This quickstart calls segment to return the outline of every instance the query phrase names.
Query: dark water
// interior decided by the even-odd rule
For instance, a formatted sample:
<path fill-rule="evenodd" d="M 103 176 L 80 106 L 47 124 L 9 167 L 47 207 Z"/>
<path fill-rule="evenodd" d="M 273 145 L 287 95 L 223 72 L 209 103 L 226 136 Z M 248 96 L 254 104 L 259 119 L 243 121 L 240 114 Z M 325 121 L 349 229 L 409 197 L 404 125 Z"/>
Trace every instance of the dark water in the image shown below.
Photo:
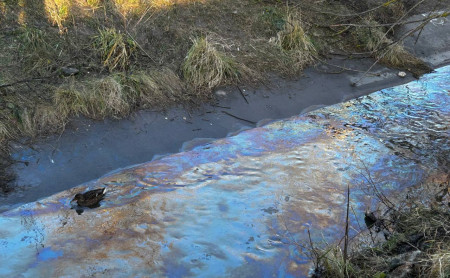
<path fill-rule="evenodd" d="M 449 153 L 450 93 L 450 67 L 444 67 L 416 82 L 380 91 L 367 96 L 288 119 L 275 122 L 199 146 L 186 144 L 186 151 L 133 167 L 119 170 L 99 179 L 49 197 L 0 214 L 0 255 L 3 262 L 0 267 L 0 276 L 51 276 L 164 277 L 291 277 L 306 276 L 310 268 L 307 245 L 309 229 L 313 241 L 340 239 L 343 235 L 347 185 L 351 188 L 351 230 L 353 234 L 363 228 L 363 211 L 376 203 L 368 178 L 388 195 L 421 182 L 429 173 L 448 170 Z M 86 209 L 81 216 L 69 207 L 74 194 L 105 186 L 108 192 L 98 209 Z"/>

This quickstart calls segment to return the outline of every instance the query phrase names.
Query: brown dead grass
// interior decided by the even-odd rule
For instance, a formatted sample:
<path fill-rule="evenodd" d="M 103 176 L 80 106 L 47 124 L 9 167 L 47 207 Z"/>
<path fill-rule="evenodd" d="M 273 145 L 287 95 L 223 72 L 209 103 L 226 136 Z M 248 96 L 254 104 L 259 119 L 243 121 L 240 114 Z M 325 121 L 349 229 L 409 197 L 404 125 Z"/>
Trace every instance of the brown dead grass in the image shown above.
<path fill-rule="evenodd" d="M 291 13 L 288 13 L 285 24 L 283 30 L 279 31 L 276 39 L 276 43 L 280 48 L 289 58 L 289 64 L 293 71 L 297 73 L 302 71 L 305 67 L 309 65 L 314 61 L 314 57 L 317 53 L 310 39 L 304 30 L 301 20 L 299 15 L 295 15 Z"/>
<path fill-rule="evenodd" d="M 222 51 L 218 50 L 219 47 L 226 48 L 217 42 L 212 42 L 210 38 L 206 37 L 202 37 L 193 40 L 193 44 L 188 53 L 182 66 L 183 77 L 193 86 L 194 90 L 199 90 L 206 89 L 210 90 L 220 85 L 226 85 L 239 82 L 246 79 L 250 80 L 251 71 L 244 65 L 236 61 L 231 57 Z"/>
<path fill-rule="evenodd" d="M 339 245 L 330 244 L 325 248 L 315 250 L 317 266 L 314 277 L 397 277 L 407 273 L 407 277 L 450 277 L 450 212 L 448 208 L 450 197 L 449 176 L 444 174 L 444 179 L 437 183 L 433 182 L 418 186 L 419 190 L 413 189 L 398 201 L 396 207 L 385 211 L 378 219 L 374 227 L 369 228 L 371 232 L 362 232 L 351 241 L 352 251 L 348 258 L 345 269 L 344 265 L 343 252 Z M 375 236 L 378 232 L 384 234 L 388 239 L 382 240 Z"/>

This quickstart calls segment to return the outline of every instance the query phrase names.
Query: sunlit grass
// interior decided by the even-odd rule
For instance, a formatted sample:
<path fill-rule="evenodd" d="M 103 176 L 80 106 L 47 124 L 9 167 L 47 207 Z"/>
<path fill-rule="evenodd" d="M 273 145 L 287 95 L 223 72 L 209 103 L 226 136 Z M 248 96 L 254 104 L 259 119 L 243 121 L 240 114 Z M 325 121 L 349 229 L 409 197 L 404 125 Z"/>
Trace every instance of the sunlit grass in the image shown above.
<path fill-rule="evenodd" d="M 142 12 L 146 9 L 148 2 L 143 0 L 113 0 L 115 6 L 118 12 L 126 19 L 129 15 L 138 14 Z"/>
<path fill-rule="evenodd" d="M 69 16 L 72 3 L 72 1 L 70 0 L 45 0 L 45 9 L 48 15 L 48 16 L 52 23 L 57 25 L 61 33 L 65 30 L 63 24 Z"/>

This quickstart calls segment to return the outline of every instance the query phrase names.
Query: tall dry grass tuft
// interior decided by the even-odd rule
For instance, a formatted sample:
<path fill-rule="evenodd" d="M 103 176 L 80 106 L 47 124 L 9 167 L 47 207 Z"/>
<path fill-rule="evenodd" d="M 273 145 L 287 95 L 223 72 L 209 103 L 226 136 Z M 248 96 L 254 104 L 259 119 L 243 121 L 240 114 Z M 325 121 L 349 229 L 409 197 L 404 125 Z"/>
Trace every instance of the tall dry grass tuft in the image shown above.
<path fill-rule="evenodd" d="M 180 78 L 171 70 L 167 68 L 164 68 L 160 70 L 151 70 L 147 72 L 141 71 L 137 72 L 130 76 L 128 80 L 129 86 L 134 88 L 136 92 L 139 106 L 143 108 L 157 107 L 159 106 L 163 108 L 177 101 L 186 101 L 191 97 L 185 93 L 184 85 Z"/>
<path fill-rule="evenodd" d="M 103 66 L 109 70 L 110 72 L 116 69 L 119 70 L 127 70 L 130 64 L 130 60 L 136 49 L 136 44 L 133 39 L 128 36 L 123 34 L 119 31 L 114 28 L 107 28 L 99 31 L 99 35 L 94 38 L 94 46 L 101 56 L 102 60 Z"/>
<path fill-rule="evenodd" d="M 75 88 L 74 84 L 70 84 L 70 85 L 57 88 L 55 92 L 53 101 L 56 107 L 60 114 L 65 115 L 73 115 L 77 116 L 82 115 L 87 115 L 88 113 L 87 108 L 85 104 L 86 102 L 84 94 L 79 90 Z"/>
<path fill-rule="evenodd" d="M 289 62 L 293 67 L 296 72 L 303 70 L 306 66 L 312 63 L 316 54 L 316 50 L 313 45 L 310 39 L 303 29 L 301 21 L 298 17 L 293 14 L 288 13 L 283 29 L 277 33 L 277 37 L 275 41 L 277 45 L 289 58 Z"/>
<path fill-rule="evenodd" d="M 116 73 L 106 77 L 98 79 L 92 79 L 80 84 L 71 84 L 62 86 L 55 91 L 54 103 L 60 113 L 64 115 L 83 115 L 90 118 L 99 119 L 103 119 L 107 117 L 118 118 L 123 118 L 138 108 L 156 108 L 163 109 L 178 101 L 187 100 L 192 96 L 185 94 L 184 85 L 178 76 L 171 70 L 167 68 L 139 71 L 129 75 L 122 73 Z"/>
<path fill-rule="evenodd" d="M 236 83 L 251 76 L 251 71 L 246 67 L 225 54 L 224 52 L 217 50 L 218 43 L 212 43 L 208 37 L 202 37 L 193 40 L 193 44 L 188 53 L 182 65 L 182 70 L 184 78 L 197 90 L 204 88 L 209 89 L 209 90 L 220 85 Z"/>

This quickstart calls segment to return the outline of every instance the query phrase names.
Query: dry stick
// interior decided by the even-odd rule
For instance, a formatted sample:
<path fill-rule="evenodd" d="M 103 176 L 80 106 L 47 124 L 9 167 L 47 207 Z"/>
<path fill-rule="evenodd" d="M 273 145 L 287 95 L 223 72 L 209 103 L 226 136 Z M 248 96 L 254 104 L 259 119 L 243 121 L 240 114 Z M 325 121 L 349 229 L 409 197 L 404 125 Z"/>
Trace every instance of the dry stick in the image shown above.
<path fill-rule="evenodd" d="M 363 73 L 367 75 L 369 74 L 375 76 L 380 76 L 380 74 L 377 74 L 369 73 L 366 71 L 359 70 L 348 68 L 346 67 L 333 64 L 330 63 L 325 61 L 325 60 L 320 59 L 319 57 L 316 57 L 314 58 L 321 62 L 327 65 L 333 66 L 334 67 L 339 68 L 343 70 L 356 72 Z"/>
<path fill-rule="evenodd" d="M 397 23 L 392 24 L 390 28 L 385 32 L 383 36 L 378 43 L 375 48 L 376 49 L 378 49 L 382 42 L 387 36 L 394 28 L 395 26 L 399 25 L 399 21 L 400 22 L 414 9 L 425 1 L 426 0 L 422 0 L 417 3 L 410 9 L 401 16 L 396 22 Z"/>
<path fill-rule="evenodd" d="M 128 31 L 125 32 L 130 36 L 130 37 L 136 44 L 141 50 L 145 55 L 143 55 L 149 58 L 155 63 L 157 63 L 144 49 Z"/>
<path fill-rule="evenodd" d="M 347 263 L 348 247 L 348 240 L 349 222 L 349 216 L 350 198 L 350 188 L 348 183 L 347 188 L 347 202 L 346 221 L 345 232 L 344 251 L 344 272 L 347 277 L 348 275 Z"/>
<path fill-rule="evenodd" d="M 134 26 L 133 29 L 137 29 L 136 28 L 140 23 L 143 19 L 148 13 L 150 11 L 151 7 L 147 7 L 143 14 L 142 15 Z M 153 12 L 149 17 L 149 18 L 153 16 L 154 14 Z"/>
<path fill-rule="evenodd" d="M 249 103 L 246 97 L 239 86 L 237 84 L 236 86 L 238 89 L 241 95 L 244 99 L 247 104 L 249 104 Z"/>
<path fill-rule="evenodd" d="M 428 24 L 428 20 L 424 20 L 424 22 L 417 27 L 411 30 L 404 34 L 401 38 L 396 41 L 394 41 L 386 46 L 385 49 L 386 49 L 369 68 L 357 81 L 352 84 L 356 84 L 355 85 L 359 83 L 372 69 L 387 53 L 389 51 L 388 47 L 392 45 L 400 43 L 400 42 L 408 36 L 412 34 L 418 30 L 422 28 L 427 24 Z M 378 50 L 376 50 L 372 52 L 376 52 Z M 381 42 L 380 40 L 380 42 L 379 45 Z"/>
<path fill-rule="evenodd" d="M 42 77 L 30 78 L 21 80 L 7 84 L 4 84 L 0 85 L 0 88 L 3 88 L 12 86 L 23 83 L 27 83 L 29 82 L 42 80 L 51 78 L 55 76 L 56 75 L 52 75 L 50 76 Z"/>
<path fill-rule="evenodd" d="M 315 248 L 313 244 L 309 227 L 308 228 L 308 235 L 311 251 L 314 255 L 316 262 L 315 260 L 316 267 L 316 269 L 319 265 L 321 257 Z"/>
<path fill-rule="evenodd" d="M 378 58 L 360 78 L 355 82 L 353 84 L 357 85 L 365 76 L 369 74 L 369 73 L 375 65 L 377 65 L 380 60 L 384 58 L 389 50 L 388 47 L 392 45 L 397 44 L 406 38 L 406 37 L 420 29 L 424 27 L 429 22 L 423 22 L 423 23 L 419 25 L 420 26 L 409 31 L 399 39 L 397 41 L 393 41 L 393 42 L 389 44 L 385 47 L 386 51 L 379 56 Z"/>
<path fill-rule="evenodd" d="M 386 48 L 392 45 L 397 44 L 403 40 L 408 36 L 412 34 L 418 30 L 422 30 L 426 24 L 427 24 L 433 19 L 441 17 L 446 17 L 448 16 L 446 12 L 443 13 L 425 18 L 419 26 L 405 33 L 401 38 L 396 41 L 394 41 L 386 46 L 385 48 Z M 401 24 L 401 20 L 407 15 L 415 8 L 419 5 L 425 1 L 423 0 L 414 5 L 410 10 L 409 10 L 395 23 L 391 25 L 387 32 L 385 32 L 382 38 L 375 48 L 376 49 L 378 49 L 383 40 L 392 29 L 397 25 Z M 360 82 L 373 67 L 387 54 L 388 50 L 387 48 L 386 50 L 371 66 L 366 72 L 358 81 L 354 82 L 355 85 Z M 371 53 L 378 51 L 376 50 Z"/>
<path fill-rule="evenodd" d="M 373 188 L 375 193 L 379 199 L 383 202 L 384 205 L 390 209 L 394 209 L 395 205 L 380 191 L 378 189 L 370 174 L 370 172 L 364 162 L 362 162 L 363 165 L 368 175 L 368 177 L 361 173 L 366 180 L 372 187 Z M 388 202 L 389 204 L 389 205 L 387 204 Z"/>
<path fill-rule="evenodd" d="M 223 113 L 237 119 L 253 124 L 255 124 L 256 126 L 257 123 L 243 118 L 236 116 L 226 111 L 222 111 L 222 113 Z"/>

